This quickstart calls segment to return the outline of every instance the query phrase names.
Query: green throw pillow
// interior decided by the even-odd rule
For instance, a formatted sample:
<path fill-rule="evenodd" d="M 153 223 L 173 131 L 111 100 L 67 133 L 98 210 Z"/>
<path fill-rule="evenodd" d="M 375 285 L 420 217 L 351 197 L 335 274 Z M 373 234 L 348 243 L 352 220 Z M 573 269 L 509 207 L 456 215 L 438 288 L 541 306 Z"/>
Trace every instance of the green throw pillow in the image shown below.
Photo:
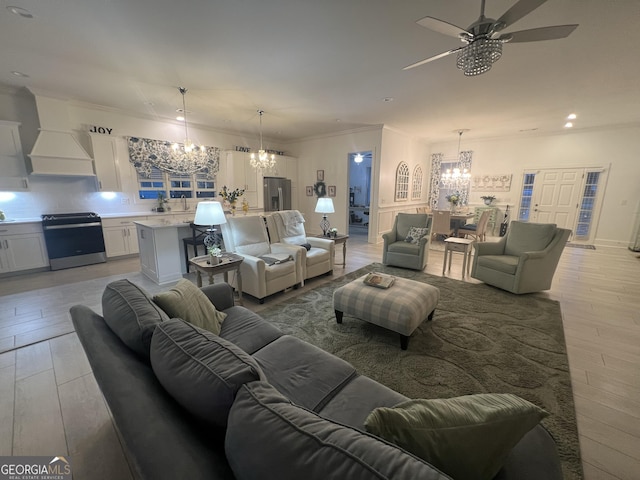
<path fill-rule="evenodd" d="M 228 314 L 218 311 L 212 303 L 200 289 L 188 280 L 182 279 L 169 291 L 158 294 L 153 297 L 153 301 L 157 304 L 172 318 L 180 318 L 196 326 L 209 331 L 217 335 L 220 334 L 221 324 Z"/>
<path fill-rule="evenodd" d="M 401 447 L 428 462 L 456 480 L 472 480 L 492 479 L 502 467 L 507 455 L 526 433 L 539 423 L 548 414 L 539 407 L 515 395 L 509 394 L 479 394 L 446 399 L 422 399 L 406 401 L 391 408 L 376 408 L 365 421 L 366 430 Z"/>

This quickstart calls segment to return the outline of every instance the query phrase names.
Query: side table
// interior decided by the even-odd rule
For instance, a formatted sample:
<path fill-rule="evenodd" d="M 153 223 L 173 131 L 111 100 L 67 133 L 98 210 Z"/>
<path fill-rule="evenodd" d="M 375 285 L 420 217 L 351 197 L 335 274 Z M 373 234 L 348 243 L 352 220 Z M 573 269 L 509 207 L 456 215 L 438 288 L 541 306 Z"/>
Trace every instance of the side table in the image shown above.
<path fill-rule="evenodd" d="M 349 235 L 343 234 L 339 234 L 334 237 L 329 237 L 322 235 L 313 235 L 314 237 L 334 240 L 335 245 L 342 244 L 343 252 L 343 260 L 342 267 L 346 266 L 347 242 Z M 335 250 L 334 252 L 334 265 L 335 263 Z"/>
<path fill-rule="evenodd" d="M 444 239 L 445 247 L 443 269 L 442 274 L 444 275 L 447 262 L 447 254 L 448 256 L 448 269 L 450 272 L 453 252 L 461 252 L 464 254 L 462 268 L 462 277 L 465 278 L 465 269 L 467 274 L 470 274 L 471 251 L 471 246 L 475 241 L 471 239 L 452 237 Z"/>
<path fill-rule="evenodd" d="M 224 273 L 224 281 L 228 283 L 228 272 L 234 270 L 236 271 L 238 298 L 239 305 L 243 305 L 242 292 L 242 282 L 240 266 L 243 261 L 243 257 L 233 253 L 223 253 L 218 264 L 214 265 L 209 263 L 209 255 L 198 256 L 190 259 L 189 262 L 192 267 L 196 269 L 196 282 L 198 287 L 202 287 L 202 279 L 201 272 L 207 273 L 210 285 L 214 283 L 214 275 Z"/>

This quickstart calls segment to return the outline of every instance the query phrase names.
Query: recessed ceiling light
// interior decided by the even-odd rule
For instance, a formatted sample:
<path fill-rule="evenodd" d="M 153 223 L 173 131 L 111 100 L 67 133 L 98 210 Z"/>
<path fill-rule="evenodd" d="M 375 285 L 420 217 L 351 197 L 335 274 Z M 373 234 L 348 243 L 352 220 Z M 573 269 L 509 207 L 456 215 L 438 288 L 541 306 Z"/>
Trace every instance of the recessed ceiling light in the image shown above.
<path fill-rule="evenodd" d="M 15 76 L 23 78 L 29 78 L 29 75 L 18 71 L 12 71 L 11 73 Z"/>
<path fill-rule="evenodd" d="M 564 126 L 566 128 L 571 128 L 573 127 L 573 123 L 571 122 L 566 122 Z"/>
<path fill-rule="evenodd" d="M 577 115 L 574 113 L 572 113 L 567 116 L 568 121 L 569 120 L 573 120 L 577 118 Z"/>
<path fill-rule="evenodd" d="M 383 101 L 386 102 L 390 102 L 394 101 L 394 98 L 392 97 L 387 97 L 383 98 Z"/>
<path fill-rule="evenodd" d="M 176 120 L 180 121 L 184 121 L 186 119 L 182 116 L 178 116 L 177 115 Z"/>
<path fill-rule="evenodd" d="M 6 8 L 12 13 L 20 16 L 24 18 L 31 19 L 33 18 L 33 16 L 30 12 L 23 8 L 15 6 L 7 6 Z"/>

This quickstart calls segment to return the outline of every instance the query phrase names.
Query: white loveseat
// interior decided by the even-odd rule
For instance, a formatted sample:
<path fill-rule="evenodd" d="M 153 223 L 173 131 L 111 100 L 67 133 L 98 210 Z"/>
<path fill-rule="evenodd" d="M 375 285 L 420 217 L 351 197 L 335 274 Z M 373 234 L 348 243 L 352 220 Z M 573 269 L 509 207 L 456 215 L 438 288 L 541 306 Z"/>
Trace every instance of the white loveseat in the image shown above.
<path fill-rule="evenodd" d="M 269 235 L 272 246 L 278 245 L 295 246 L 301 248 L 301 260 L 298 264 L 298 283 L 304 286 L 304 280 L 331 272 L 334 267 L 334 258 L 335 242 L 327 238 L 310 237 L 306 235 L 303 216 L 296 210 L 274 212 L 265 216 Z"/>

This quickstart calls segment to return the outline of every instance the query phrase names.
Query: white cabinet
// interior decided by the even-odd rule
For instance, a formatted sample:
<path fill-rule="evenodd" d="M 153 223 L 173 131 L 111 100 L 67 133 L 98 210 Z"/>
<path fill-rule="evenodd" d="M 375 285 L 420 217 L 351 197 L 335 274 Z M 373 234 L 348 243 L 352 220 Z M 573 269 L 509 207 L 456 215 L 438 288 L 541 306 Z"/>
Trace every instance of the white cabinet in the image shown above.
<path fill-rule="evenodd" d="M 43 231 L 40 224 L 18 224 L 16 225 L 0 225 L 0 273 L 3 273 L 47 267 L 49 264 L 45 244 Z"/>
<path fill-rule="evenodd" d="M 102 219 L 103 227 L 103 233 L 107 257 L 114 257 L 133 254 L 137 254 L 139 251 L 138 239 L 135 226 L 134 221 L 143 221 L 148 217 L 134 217 Z"/>
<path fill-rule="evenodd" d="M 118 192 L 122 191 L 122 185 L 120 177 L 119 160 L 118 156 L 117 143 L 118 138 L 105 135 L 91 134 L 91 140 L 93 149 L 94 161 L 94 167 L 99 191 L 107 191 Z"/>
<path fill-rule="evenodd" d="M 259 175 L 257 170 L 250 165 L 250 154 L 241 152 L 227 152 L 227 174 L 226 181 L 221 179 L 218 183 L 219 192 L 224 184 L 230 189 L 240 188 L 245 190 L 244 197 L 252 208 L 262 208 L 263 204 L 261 181 L 259 183 Z"/>
<path fill-rule="evenodd" d="M 26 166 L 19 135 L 19 123 L 7 121 L 0 121 L 0 191 L 24 191 L 28 190 L 28 184 Z"/>

